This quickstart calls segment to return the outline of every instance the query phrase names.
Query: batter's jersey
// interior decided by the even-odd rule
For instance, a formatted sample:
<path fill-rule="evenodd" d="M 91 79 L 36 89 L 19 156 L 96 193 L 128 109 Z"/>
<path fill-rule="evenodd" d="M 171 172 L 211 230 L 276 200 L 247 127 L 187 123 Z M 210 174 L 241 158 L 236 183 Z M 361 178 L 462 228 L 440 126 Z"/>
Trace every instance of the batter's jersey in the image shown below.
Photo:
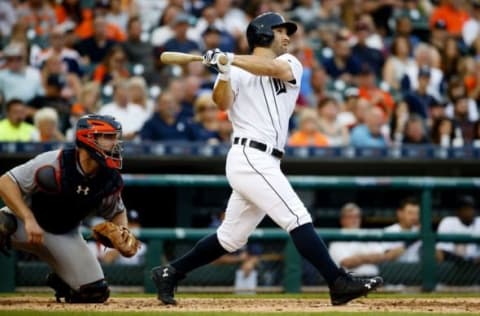
<path fill-rule="evenodd" d="M 23 195 L 24 200 L 30 208 L 31 204 L 31 195 L 39 190 L 38 185 L 35 180 L 36 172 L 39 168 L 49 165 L 54 167 L 57 172 L 60 168 L 59 156 L 61 151 L 59 150 L 55 150 L 40 154 L 27 162 L 8 171 L 7 174 L 13 181 L 17 183 Z M 122 199 L 120 193 L 104 198 L 97 209 L 93 210 L 91 215 L 97 215 L 107 219 L 111 219 L 118 213 L 125 211 L 125 207 Z M 77 170 L 83 174 L 80 167 L 77 164 Z M 84 193 L 80 190 L 80 194 Z"/>
<path fill-rule="evenodd" d="M 258 76 L 237 67 L 232 66 L 230 80 L 234 96 L 234 100 L 233 104 L 228 111 L 228 114 L 233 126 L 233 137 L 243 137 L 255 140 L 272 146 L 283 151 L 288 135 L 289 120 L 295 108 L 299 92 L 303 68 L 301 64 L 297 58 L 290 54 L 284 54 L 276 58 L 287 61 L 290 65 L 295 80 L 288 82 L 275 78 L 263 76 Z"/>

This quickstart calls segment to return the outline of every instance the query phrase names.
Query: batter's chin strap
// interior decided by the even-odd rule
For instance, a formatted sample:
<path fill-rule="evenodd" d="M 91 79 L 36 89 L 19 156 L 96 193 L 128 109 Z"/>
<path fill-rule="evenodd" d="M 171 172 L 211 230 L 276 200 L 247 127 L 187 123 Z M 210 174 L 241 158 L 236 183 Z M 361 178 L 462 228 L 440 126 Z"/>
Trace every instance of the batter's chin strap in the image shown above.
<path fill-rule="evenodd" d="M 47 277 L 47 285 L 51 287 L 55 290 L 56 302 L 60 302 L 63 297 L 66 303 L 104 303 L 108 299 L 110 294 L 110 290 L 107 283 L 104 279 L 99 280 L 88 284 L 82 285 L 78 291 L 74 290 L 67 284 L 55 273 L 50 273 Z"/>

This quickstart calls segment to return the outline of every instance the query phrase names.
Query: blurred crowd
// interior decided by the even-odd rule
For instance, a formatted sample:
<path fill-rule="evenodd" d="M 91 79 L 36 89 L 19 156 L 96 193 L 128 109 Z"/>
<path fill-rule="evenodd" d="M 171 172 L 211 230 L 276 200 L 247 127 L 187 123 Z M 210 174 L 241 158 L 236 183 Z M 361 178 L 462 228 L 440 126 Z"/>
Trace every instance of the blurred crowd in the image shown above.
<path fill-rule="evenodd" d="M 407 144 L 433 144 L 443 146 L 480 146 L 480 126 L 478 106 L 480 99 L 480 0 L 272 0 L 266 1 L 213 0 L 0 0 L 0 141 L 73 141 L 73 128 L 78 117 L 88 113 L 111 114 L 123 124 L 125 141 L 200 141 L 215 144 L 230 141 L 232 129 L 227 113 L 219 111 L 210 95 L 217 74 L 198 62 L 182 66 L 163 65 L 158 59 L 163 50 L 201 54 L 211 48 L 242 54 L 249 54 L 245 31 L 250 19 L 263 12 L 275 11 L 298 23 L 299 29 L 291 38 L 291 51 L 304 65 L 301 90 L 290 126 L 289 146 L 366 146 L 383 147 Z"/>

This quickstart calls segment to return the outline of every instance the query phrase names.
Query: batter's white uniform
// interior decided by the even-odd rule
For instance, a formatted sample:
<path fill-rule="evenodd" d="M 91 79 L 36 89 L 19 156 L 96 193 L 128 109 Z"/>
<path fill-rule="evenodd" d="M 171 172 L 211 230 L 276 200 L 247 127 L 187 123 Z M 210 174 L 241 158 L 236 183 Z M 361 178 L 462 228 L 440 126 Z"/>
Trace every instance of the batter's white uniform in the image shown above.
<path fill-rule="evenodd" d="M 289 119 L 294 110 L 299 92 L 303 68 L 297 58 L 290 54 L 284 54 L 276 58 L 288 61 L 295 79 L 290 82 L 283 81 L 274 78 L 254 75 L 237 67 L 232 66 L 230 80 L 234 96 L 233 105 L 228 109 L 228 114 L 233 126 L 233 139 L 244 140 L 233 144 L 227 156 L 226 167 L 226 176 L 233 190 L 229 200 L 224 220 L 218 229 L 217 233 L 220 244 L 230 253 L 245 245 L 249 236 L 266 214 L 281 227 L 288 232 L 302 225 L 312 221 L 309 213 L 280 169 L 280 159 L 271 155 L 273 149 L 283 152 L 287 140 Z M 251 140 L 266 145 L 265 151 L 250 147 Z"/>

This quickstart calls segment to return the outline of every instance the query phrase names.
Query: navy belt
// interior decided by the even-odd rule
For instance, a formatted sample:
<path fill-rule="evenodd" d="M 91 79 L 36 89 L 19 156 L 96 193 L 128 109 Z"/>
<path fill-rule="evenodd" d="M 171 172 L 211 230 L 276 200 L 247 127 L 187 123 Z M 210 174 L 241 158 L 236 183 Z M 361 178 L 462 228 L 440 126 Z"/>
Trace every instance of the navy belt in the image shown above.
<path fill-rule="evenodd" d="M 243 145 L 247 144 L 250 147 L 261 151 L 266 152 L 268 147 L 266 144 L 251 140 L 247 143 L 248 138 L 243 138 L 235 137 L 233 141 L 233 144 L 238 144 Z M 280 159 L 283 157 L 283 152 L 277 149 L 273 148 L 271 154 L 273 156 Z"/>

